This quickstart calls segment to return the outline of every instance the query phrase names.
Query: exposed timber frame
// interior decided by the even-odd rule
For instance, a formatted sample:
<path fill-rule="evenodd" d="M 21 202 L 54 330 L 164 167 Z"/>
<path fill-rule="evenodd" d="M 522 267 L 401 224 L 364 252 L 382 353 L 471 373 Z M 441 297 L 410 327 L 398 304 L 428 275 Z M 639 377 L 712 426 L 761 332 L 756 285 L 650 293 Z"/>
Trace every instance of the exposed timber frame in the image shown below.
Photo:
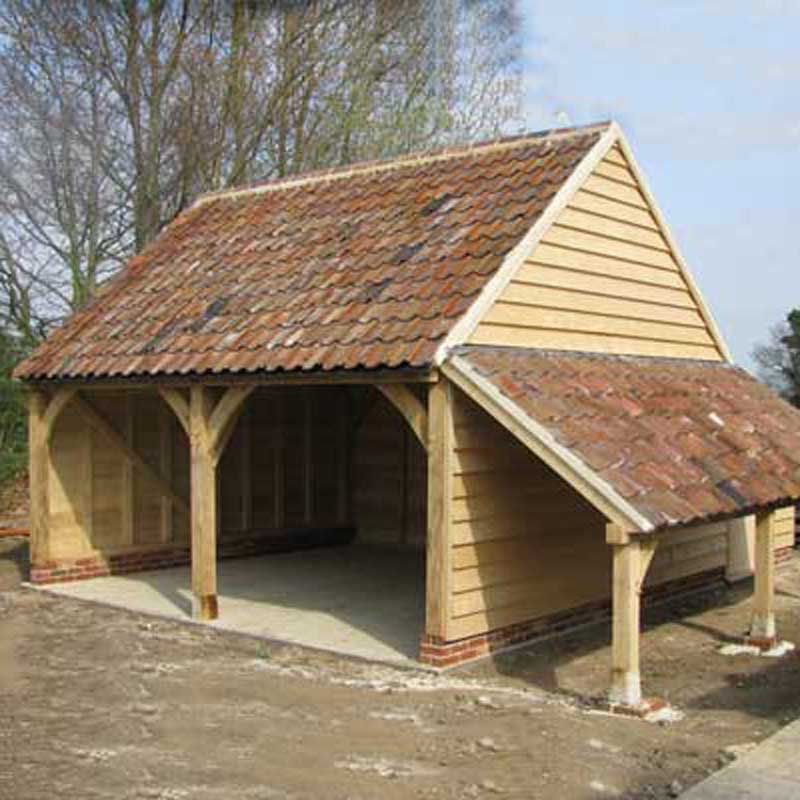
<path fill-rule="evenodd" d="M 217 586 L 217 564 L 218 492 L 217 469 L 221 457 L 244 407 L 244 403 L 255 387 L 235 387 L 227 389 L 216 403 L 211 388 L 194 384 L 191 388 L 188 413 L 189 425 L 191 477 L 191 579 L 193 598 L 193 616 L 205 620 L 217 619 L 218 613 Z M 179 416 L 184 413 L 183 401 L 173 396 L 170 404 Z"/>
<path fill-rule="evenodd" d="M 763 648 L 768 649 L 776 643 L 775 607 L 774 601 L 775 589 L 775 557 L 776 513 L 775 509 L 756 514 L 755 531 L 755 555 L 754 586 L 750 630 L 746 640 Z"/>
<path fill-rule="evenodd" d="M 29 485 L 30 507 L 30 557 L 32 565 L 40 562 L 47 554 L 49 546 L 49 492 L 48 488 L 49 478 L 49 460 L 48 427 L 45 421 L 48 402 L 48 397 L 43 391 L 30 391 L 28 398 L 29 418 Z"/>
<path fill-rule="evenodd" d="M 624 529 L 610 522 L 606 529 L 606 540 L 612 548 L 613 567 L 612 590 L 612 659 L 610 701 L 613 705 L 636 708 L 642 705 L 640 669 L 640 637 L 641 595 L 645 577 L 655 552 L 657 541 L 655 537 L 631 537 Z"/>
<path fill-rule="evenodd" d="M 453 467 L 453 410 L 452 387 L 449 381 L 441 381 L 430 387 L 428 401 L 428 487 L 426 557 L 426 604 L 425 635 L 429 640 L 447 641 L 452 591 L 452 551 L 451 518 Z"/>
<path fill-rule="evenodd" d="M 399 384 L 378 384 L 376 387 L 394 406 L 404 418 L 424 449 L 428 451 L 428 412 L 423 404 L 407 385 Z"/>

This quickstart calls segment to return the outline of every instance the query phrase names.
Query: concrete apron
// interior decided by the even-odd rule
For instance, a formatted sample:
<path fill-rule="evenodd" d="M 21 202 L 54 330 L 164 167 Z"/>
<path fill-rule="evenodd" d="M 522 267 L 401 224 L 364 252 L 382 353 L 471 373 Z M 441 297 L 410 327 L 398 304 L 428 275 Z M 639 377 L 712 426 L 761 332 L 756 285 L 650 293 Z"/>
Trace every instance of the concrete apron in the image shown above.
<path fill-rule="evenodd" d="M 760 744 L 753 750 L 681 795 L 682 800 L 798 800 L 800 793 L 800 720 L 796 720 Z"/>
<path fill-rule="evenodd" d="M 41 586 L 26 584 L 29 588 L 170 621 L 177 621 L 280 645 L 299 646 L 316 651 L 375 663 L 419 669 L 423 666 L 416 659 L 424 615 L 424 570 L 418 554 L 379 550 L 367 547 L 284 554 L 223 561 L 218 564 L 220 619 L 204 623 L 191 618 L 190 568 L 182 567 Z"/>

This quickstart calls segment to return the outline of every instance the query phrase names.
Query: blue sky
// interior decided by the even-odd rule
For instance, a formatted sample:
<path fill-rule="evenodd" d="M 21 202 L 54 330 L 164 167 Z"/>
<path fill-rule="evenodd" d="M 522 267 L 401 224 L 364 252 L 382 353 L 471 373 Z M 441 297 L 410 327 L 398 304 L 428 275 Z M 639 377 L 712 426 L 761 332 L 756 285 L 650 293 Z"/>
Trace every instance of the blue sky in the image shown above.
<path fill-rule="evenodd" d="M 621 123 L 679 245 L 739 364 L 752 369 L 751 349 L 790 308 L 800 304 L 800 0 L 643 0 L 591 2 L 584 0 L 519 0 L 524 22 L 526 128 L 533 129 L 612 118 Z"/>

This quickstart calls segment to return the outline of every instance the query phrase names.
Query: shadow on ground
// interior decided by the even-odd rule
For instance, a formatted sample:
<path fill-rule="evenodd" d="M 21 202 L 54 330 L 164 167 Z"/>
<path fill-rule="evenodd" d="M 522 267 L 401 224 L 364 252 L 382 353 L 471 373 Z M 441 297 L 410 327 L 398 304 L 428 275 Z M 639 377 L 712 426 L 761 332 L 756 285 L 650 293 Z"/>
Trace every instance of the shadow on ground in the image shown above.
<path fill-rule="evenodd" d="M 11 591 L 17 589 L 21 583 L 29 579 L 29 549 L 27 537 L 8 536 L 0 538 L 0 591 Z"/>

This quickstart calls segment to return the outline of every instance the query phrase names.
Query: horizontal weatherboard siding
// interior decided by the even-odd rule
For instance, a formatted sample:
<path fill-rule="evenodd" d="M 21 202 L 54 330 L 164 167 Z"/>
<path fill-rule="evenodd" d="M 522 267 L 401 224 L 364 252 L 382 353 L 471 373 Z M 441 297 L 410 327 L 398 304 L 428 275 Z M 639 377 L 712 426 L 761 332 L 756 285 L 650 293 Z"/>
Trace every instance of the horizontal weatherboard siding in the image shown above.
<path fill-rule="evenodd" d="M 544 235 L 530 257 L 522 263 L 505 289 L 484 315 L 470 339 L 471 344 L 555 349 L 635 355 L 721 360 L 720 352 L 688 282 L 620 149 L 615 147 L 607 154 Z"/>

